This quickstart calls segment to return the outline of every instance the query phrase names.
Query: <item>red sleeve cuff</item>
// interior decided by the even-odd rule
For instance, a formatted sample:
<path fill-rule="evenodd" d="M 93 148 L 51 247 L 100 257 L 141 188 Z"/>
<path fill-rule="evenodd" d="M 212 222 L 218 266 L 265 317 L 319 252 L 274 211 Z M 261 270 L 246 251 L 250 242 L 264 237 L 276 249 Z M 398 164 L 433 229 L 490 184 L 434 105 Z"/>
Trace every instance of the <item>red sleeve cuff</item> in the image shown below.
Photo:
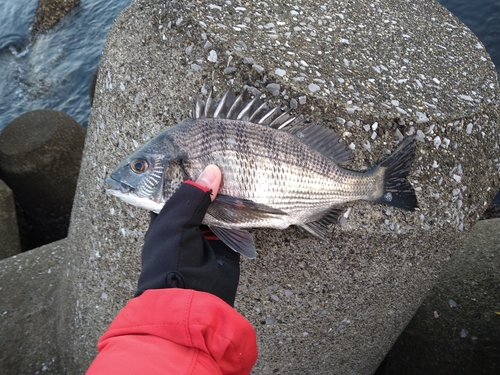
<path fill-rule="evenodd" d="M 199 184 L 191 180 L 186 180 L 185 179 L 184 184 L 188 184 L 198 188 L 204 192 L 205 193 L 207 193 L 211 191 L 211 189 L 205 186 Z"/>
<path fill-rule="evenodd" d="M 208 374 L 241 375 L 250 373 L 257 358 L 257 347 L 255 331 L 247 320 L 221 299 L 211 294 L 187 289 L 171 288 L 165 289 L 146 290 L 140 297 L 131 299 L 116 317 L 98 343 L 99 353 L 86 375 L 97 375 L 114 373 L 127 374 Z"/>

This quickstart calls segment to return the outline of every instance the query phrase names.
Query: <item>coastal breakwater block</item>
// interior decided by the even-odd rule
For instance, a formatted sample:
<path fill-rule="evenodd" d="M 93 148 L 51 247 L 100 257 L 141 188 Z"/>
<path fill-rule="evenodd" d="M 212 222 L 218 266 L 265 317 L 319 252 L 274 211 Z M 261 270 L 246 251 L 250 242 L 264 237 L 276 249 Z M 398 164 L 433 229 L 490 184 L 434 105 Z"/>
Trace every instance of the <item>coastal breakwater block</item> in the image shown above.
<path fill-rule="evenodd" d="M 39 0 L 38 5 L 33 22 L 32 31 L 33 35 L 49 30 L 53 27 L 70 12 L 80 4 L 80 0 Z"/>
<path fill-rule="evenodd" d="M 69 234 L 66 268 L 62 274 L 57 339 L 66 350 L 62 359 L 64 372 L 77 373 L 85 369 L 96 355 L 96 342 L 122 306 L 133 296 L 140 268 L 140 254 L 149 214 L 105 195 L 105 179 L 117 162 L 162 130 L 189 118 L 195 96 L 214 86 L 218 97 L 231 83 L 236 91 L 247 86 L 256 94 L 259 90 L 271 103 L 292 106 L 316 122 L 334 129 L 354 153 L 347 167 L 358 170 L 375 165 L 408 136 L 416 135 L 416 154 L 409 177 L 417 196 L 419 209 L 412 213 L 374 203 L 356 202 L 347 206 L 326 244 L 296 229 L 251 231 L 256 240 L 257 260 L 243 260 L 236 307 L 256 328 L 260 354 L 255 373 L 372 374 L 437 279 L 499 187 L 498 117 L 499 91 L 495 68 L 476 36 L 436 3 L 418 0 L 409 5 L 404 1 L 340 1 L 333 3 L 302 2 L 188 3 L 177 1 L 134 1 L 118 18 L 110 31 L 102 59 Z"/>
<path fill-rule="evenodd" d="M 13 195 L 11 189 L 0 179 L 0 260 L 18 254 L 21 250 L 20 242 Z"/>
<path fill-rule="evenodd" d="M 58 375 L 64 373 L 59 370 L 60 357 L 58 350 L 65 351 L 56 342 L 56 326 L 58 299 L 59 276 L 64 260 L 65 240 L 61 240 L 42 247 L 7 258 L 0 261 L 0 338 L 0 367 L 2 375 L 31 374 L 45 374 Z"/>
<path fill-rule="evenodd" d="M 12 190 L 19 207 L 18 216 L 20 223 L 22 246 L 24 250 L 40 246 L 66 237 L 85 138 L 85 129 L 68 115 L 60 111 L 48 110 L 36 110 L 24 114 L 12 121 L 0 134 L 0 177 Z"/>
<path fill-rule="evenodd" d="M 488 375 L 499 373 L 500 367 L 500 297 L 499 293 L 500 279 L 500 219 L 480 220 L 471 231 L 468 237 L 441 277 L 386 357 L 384 375 L 405 374 L 409 375 L 426 374 L 444 375 L 451 374 L 465 374 Z"/>

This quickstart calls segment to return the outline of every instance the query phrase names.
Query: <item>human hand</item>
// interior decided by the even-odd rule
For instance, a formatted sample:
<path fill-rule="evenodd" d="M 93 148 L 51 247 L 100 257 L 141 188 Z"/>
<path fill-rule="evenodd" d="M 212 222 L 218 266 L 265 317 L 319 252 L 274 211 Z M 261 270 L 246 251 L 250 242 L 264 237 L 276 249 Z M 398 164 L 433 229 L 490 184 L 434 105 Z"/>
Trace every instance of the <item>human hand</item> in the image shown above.
<path fill-rule="evenodd" d="M 239 279 L 239 259 L 240 255 L 232 250 L 214 236 L 204 236 L 200 227 L 201 223 L 210 203 L 216 198 L 221 180 L 221 171 L 216 165 L 208 165 L 196 182 L 186 181 L 167 202 L 157 217 L 153 216 L 145 240 L 142 253 L 142 269 L 136 294 L 138 296 L 148 289 L 173 288 L 181 288 L 198 290 L 214 294 L 233 306 Z"/>

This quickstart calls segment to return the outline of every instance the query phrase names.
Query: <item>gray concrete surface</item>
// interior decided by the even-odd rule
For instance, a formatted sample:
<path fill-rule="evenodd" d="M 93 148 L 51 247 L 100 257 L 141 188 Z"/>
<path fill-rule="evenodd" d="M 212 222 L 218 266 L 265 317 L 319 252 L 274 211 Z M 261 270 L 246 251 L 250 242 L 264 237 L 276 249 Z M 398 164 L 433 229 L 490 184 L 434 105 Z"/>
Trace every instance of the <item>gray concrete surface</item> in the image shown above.
<path fill-rule="evenodd" d="M 21 249 L 14 202 L 12 191 L 1 179 L 0 181 L 0 256 L 0 260 L 20 253 Z"/>
<path fill-rule="evenodd" d="M 475 225 L 467 239 L 431 292 L 388 354 L 383 375 L 407 374 L 412 375 L 422 374 L 443 375 L 451 374 L 474 375 L 491 375 L 500 373 L 500 307 L 500 218 L 479 222 Z"/>
<path fill-rule="evenodd" d="M 64 240 L 2 260 L 0 265 L 0 373 L 7 375 L 30 374 L 64 374 L 60 370 L 60 357 L 65 348 L 57 345 L 56 336 L 56 323 L 58 306 L 57 295 L 65 248 Z"/>
<path fill-rule="evenodd" d="M 242 276 L 236 308 L 255 325 L 259 339 L 260 357 L 254 373 L 372 374 L 417 309 L 443 269 L 498 188 L 498 88 L 496 72 L 483 46 L 474 35 L 435 2 L 424 1 L 405 2 L 392 0 L 369 3 L 359 1 L 327 3 L 297 2 L 196 3 L 153 1 L 136 1 L 122 12 L 111 29 L 102 58 L 69 235 L 58 324 L 58 340 L 66 349 L 62 361 L 65 373 L 77 373 L 87 366 L 95 354 L 95 343 L 119 309 L 132 297 L 139 270 L 141 247 L 148 214 L 104 195 L 104 179 L 117 162 L 159 131 L 188 118 L 194 97 L 203 88 L 214 86 L 219 96 L 231 82 L 236 90 L 246 85 L 260 89 L 274 103 L 287 103 L 294 98 L 300 104 L 298 110 L 318 122 L 335 129 L 355 152 L 348 167 L 359 170 L 373 165 L 395 147 L 400 136 L 417 132 L 417 152 L 410 179 L 416 189 L 420 209 L 413 213 L 362 202 L 346 206 L 346 221 L 334 230 L 327 245 L 293 228 L 284 231 L 254 230 L 259 258 L 242 262 Z"/>
<path fill-rule="evenodd" d="M 288 103 L 293 99 L 300 103 L 298 110 L 318 122 L 335 129 L 354 150 L 349 168 L 362 169 L 373 165 L 395 147 L 400 136 L 417 132 L 417 153 L 410 179 L 416 190 L 420 209 L 411 213 L 363 202 L 347 205 L 343 223 L 332 231 L 329 243 L 323 243 L 292 227 L 284 231 L 255 230 L 258 259 L 242 261 L 242 275 L 236 307 L 258 330 L 260 356 L 254 374 L 371 374 L 417 309 L 498 188 L 498 84 L 493 64 L 475 36 L 438 4 L 427 1 L 336 2 L 327 4 L 303 2 L 193 3 L 189 2 L 135 1 L 118 18 L 110 32 L 102 58 L 68 239 L 1 262 L 2 337 L 8 338 L 2 345 L 2 368 L 18 370 L 10 373 L 82 373 L 96 354 L 96 341 L 121 307 L 133 295 L 140 266 L 140 251 L 149 215 L 104 194 L 104 179 L 119 160 L 163 129 L 188 118 L 192 101 L 201 88 L 214 86 L 219 96 L 231 82 L 237 90 L 246 85 L 260 89 L 273 103 Z"/>

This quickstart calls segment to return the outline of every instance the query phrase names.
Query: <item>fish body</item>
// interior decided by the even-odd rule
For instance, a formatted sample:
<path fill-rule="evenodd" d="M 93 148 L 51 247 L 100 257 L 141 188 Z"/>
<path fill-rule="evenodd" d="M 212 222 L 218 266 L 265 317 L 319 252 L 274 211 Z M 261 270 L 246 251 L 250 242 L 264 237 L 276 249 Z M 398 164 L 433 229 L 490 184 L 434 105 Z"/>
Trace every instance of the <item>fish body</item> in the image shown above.
<path fill-rule="evenodd" d="M 412 211 L 417 205 L 413 188 L 405 178 L 410 169 L 414 153 L 413 138 L 408 138 L 382 163 L 365 172 L 352 171 L 338 166 L 348 160 L 349 154 L 334 131 L 316 124 L 305 124 L 302 116 L 291 116 L 287 113 L 276 117 L 277 108 L 269 109 L 257 98 L 249 102 L 242 93 L 237 99 L 229 89 L 220 101 L 216 102 L 209 97 L 206 104 L 197 99 L 194 117 L 164 131 L 125 159 L 105 181 L 113 187 L 108 193 L 134 205 L 158 212 L 185 179 L 196 180 L 207 165 L 215 163 L 222 171 L 222 181 L 218 196 L 208 210 L 203 222 L 231 248 L 251 258 L 256 257 L 252 236 L 245 230 L 251 228 L 268 228 L 283 229 L 295 224 L 325 241 L 329 225 L 337 220 L 345 203 L 360 200 L 376 201 Z M 286 126 L 290 127 L 288 131 L 277 129 Z"/>

